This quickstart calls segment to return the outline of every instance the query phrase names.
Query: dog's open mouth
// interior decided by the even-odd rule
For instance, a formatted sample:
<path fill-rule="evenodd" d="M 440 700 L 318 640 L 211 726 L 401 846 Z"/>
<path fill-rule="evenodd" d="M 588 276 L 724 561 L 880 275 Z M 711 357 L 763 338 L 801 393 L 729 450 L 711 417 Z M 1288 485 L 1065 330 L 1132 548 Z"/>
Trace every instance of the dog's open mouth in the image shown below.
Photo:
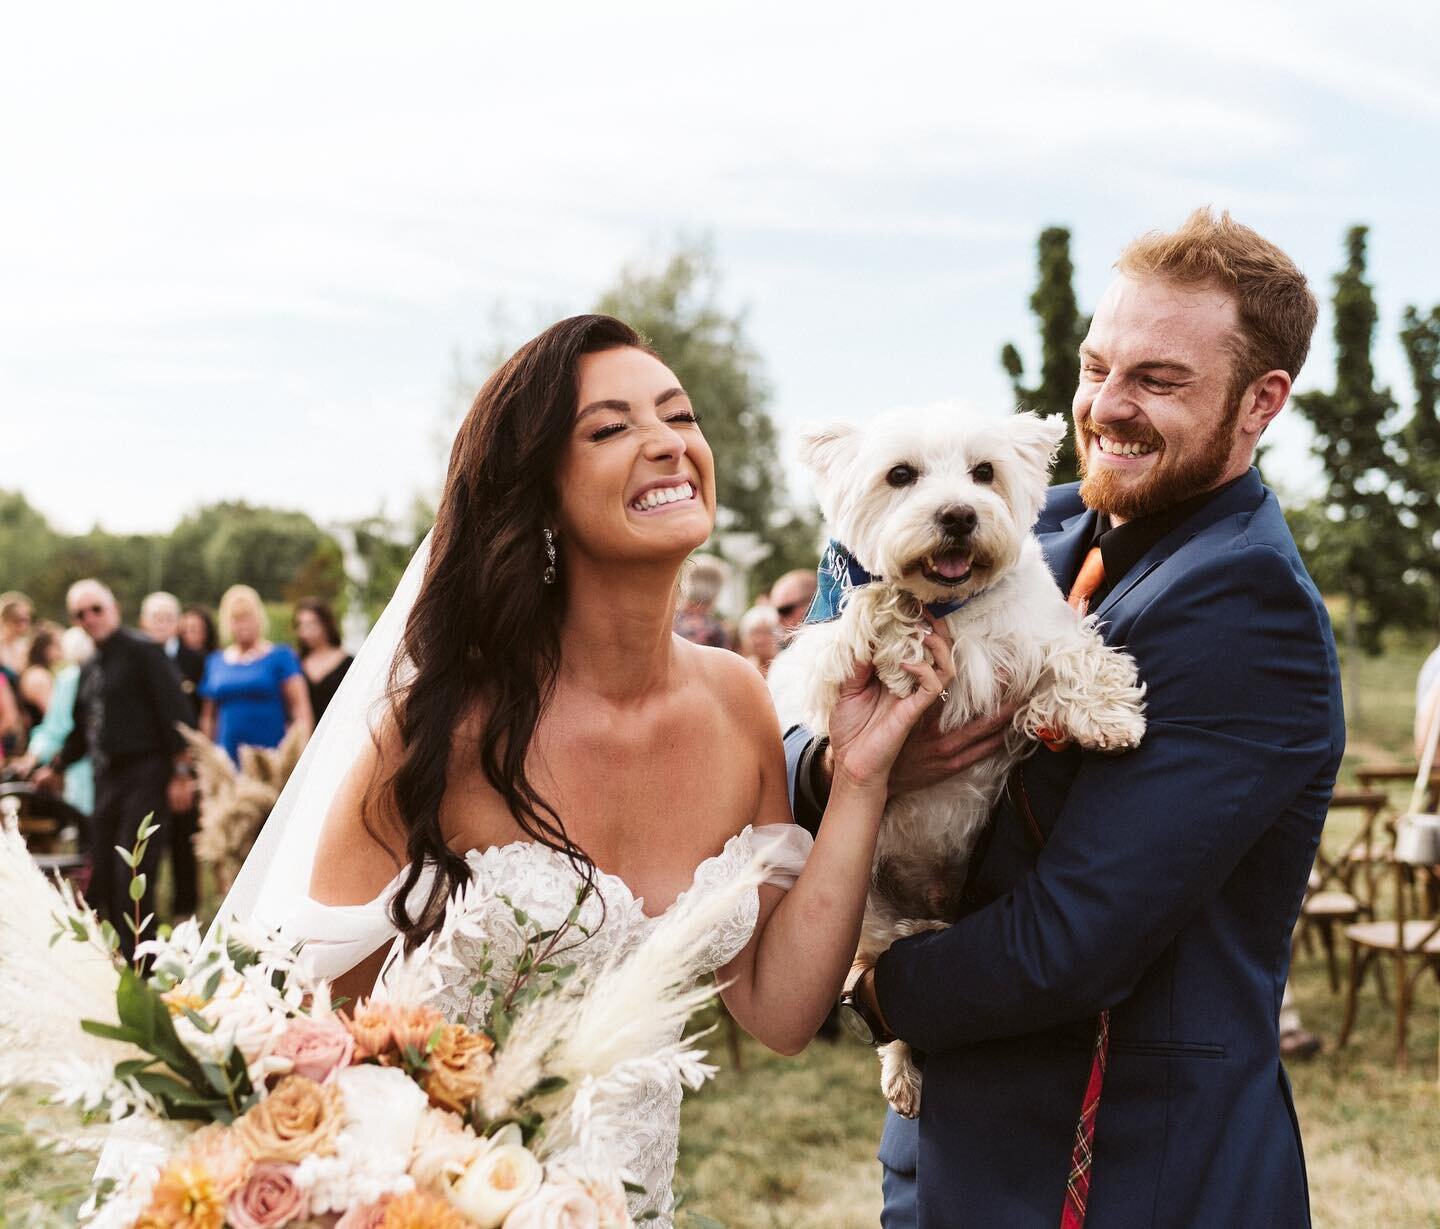
<path fill-rule="evenodd" d="M 919 567 L 922 574 L 929 581 L 940 586 L 951 587 L 959 586 L 971 577 L 972 569 L 972 557 L 968 551 L 950 550 L 927 555 L 919 561 Z"/>

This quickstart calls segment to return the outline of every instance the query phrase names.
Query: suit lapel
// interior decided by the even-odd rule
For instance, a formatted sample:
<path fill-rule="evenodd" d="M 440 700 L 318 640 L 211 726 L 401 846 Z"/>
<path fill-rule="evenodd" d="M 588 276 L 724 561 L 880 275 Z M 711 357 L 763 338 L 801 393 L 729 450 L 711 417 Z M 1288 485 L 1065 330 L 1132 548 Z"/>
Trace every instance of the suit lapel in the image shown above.
<path fill-rule="evenodd" d="M 1077 573 L 1094 531 L 1095 513 L 1085 510 L 1062 521 L 1058 530 L 1050 533 L 1036 533 L 1047 563 L 1062 593 L 1067 592 Z"/>
<path fill-rule="evenodd" d="M 1228 516 L 1255 510 L 1263 500 L 1265 490 L 1256 470 L 1252 468 L 1242 481 L 1196 511 L 1192 516 L 1156 542 L 1111 591 L 1093 613 L 1102 617 L 1156 569 L 1201 532 Z"/>

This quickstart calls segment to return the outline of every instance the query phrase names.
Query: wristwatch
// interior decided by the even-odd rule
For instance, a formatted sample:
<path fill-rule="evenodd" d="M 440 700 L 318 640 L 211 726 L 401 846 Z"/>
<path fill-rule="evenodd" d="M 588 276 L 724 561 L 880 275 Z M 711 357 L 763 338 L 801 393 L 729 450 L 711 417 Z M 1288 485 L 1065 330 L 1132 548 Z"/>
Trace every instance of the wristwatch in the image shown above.
<path fill-rule="evenodd" d="M 878 1016 L 857 992 L 865 978 L 873 976 L 873 967 L 864 970 L 842 993 L 838 1002 L 837 1013 L 846 1029 L 867 1047 L 877 1047 L 896 1040 L 895 1036 L 887 1030 Z"/>

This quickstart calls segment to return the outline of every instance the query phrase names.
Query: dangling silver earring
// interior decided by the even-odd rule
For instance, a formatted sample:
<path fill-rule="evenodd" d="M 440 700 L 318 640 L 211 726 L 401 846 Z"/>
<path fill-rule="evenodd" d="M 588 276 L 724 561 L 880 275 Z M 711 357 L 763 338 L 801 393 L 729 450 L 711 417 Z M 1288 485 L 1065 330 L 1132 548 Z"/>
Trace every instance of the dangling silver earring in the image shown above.
<path fill-rule="evenodd" d="M 543 530 L 547 563 L 542 576 L 542 580 L 545 585 L 551 585 L 555 583 L 557 578 L 556 560 L 557 556 L 553 533 L 548 527 Z"/>

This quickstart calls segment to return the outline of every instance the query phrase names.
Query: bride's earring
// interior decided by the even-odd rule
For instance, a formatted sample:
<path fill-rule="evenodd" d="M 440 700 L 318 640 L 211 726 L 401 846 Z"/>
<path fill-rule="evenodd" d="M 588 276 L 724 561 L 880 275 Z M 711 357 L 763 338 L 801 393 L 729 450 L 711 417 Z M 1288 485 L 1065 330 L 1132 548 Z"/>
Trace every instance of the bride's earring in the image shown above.
<path fill-rule="evenodd" d="M 556 561 L 557 555 L 553 533 L 548 527 L 543 530 L 547 563 L 542 576 L 543 584 L 550 585 L 555 584 L 557 577 Z"/>

